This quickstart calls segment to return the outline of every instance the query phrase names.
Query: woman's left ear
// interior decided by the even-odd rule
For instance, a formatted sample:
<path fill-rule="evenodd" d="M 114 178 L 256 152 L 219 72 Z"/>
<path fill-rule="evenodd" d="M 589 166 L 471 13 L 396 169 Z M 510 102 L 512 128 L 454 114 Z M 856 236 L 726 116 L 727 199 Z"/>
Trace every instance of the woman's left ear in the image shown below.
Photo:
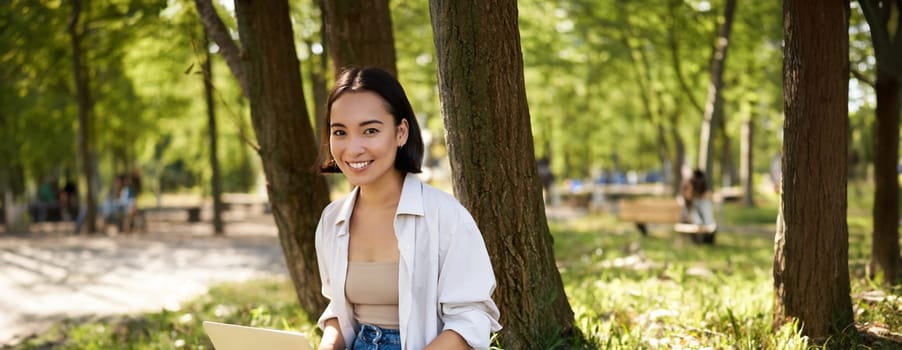
<path fill-rule="evenodd" d="M 402 119 L 401 123 L 397 126 L 397 145 L 399 148 L 405 145 L 407 141 L 409 132 L 409 125 L 406 119 Z"/>

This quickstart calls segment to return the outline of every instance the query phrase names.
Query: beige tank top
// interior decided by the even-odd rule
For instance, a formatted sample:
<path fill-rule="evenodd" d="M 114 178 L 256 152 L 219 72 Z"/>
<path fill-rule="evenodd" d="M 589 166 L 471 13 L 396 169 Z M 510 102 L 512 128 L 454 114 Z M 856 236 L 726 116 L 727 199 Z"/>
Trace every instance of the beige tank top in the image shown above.
<path fill-rule="evenodd" d="M 345 288 L 346 299 L 353 305 L 354 315 L 357 322 L 370 324 L 389 329 L 399 329 L 399 312 L 398 307 L 399 299 L 398 280 L 399 266 L 397 262 L 388 263 L 378 262 L 349 262 Z"/>

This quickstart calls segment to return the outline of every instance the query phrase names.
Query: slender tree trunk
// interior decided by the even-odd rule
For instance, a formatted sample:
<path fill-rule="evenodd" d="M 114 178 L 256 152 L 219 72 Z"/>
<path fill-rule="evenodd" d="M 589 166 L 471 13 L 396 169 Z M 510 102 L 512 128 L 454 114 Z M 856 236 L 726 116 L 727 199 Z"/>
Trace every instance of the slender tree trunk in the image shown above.
<path fill-rule="evenodd" d="M 670 127 L 671 137 L 674 141 L 675 155 L 671 170 L 672 174 L 671 193 L 675 196 L 679 194 L 683 180 L 682 168 L 683 168 L 685 156 L 685 144 L 677 128 L 677 126 L 679 115 L 675 112 L 670 115 Z"/>
<path fill-rule="evenodd" d="M 574 318 L 555 263 L 552 241 L 545 216 L 540 183 L 537 172 L 523 74 L 516 0 L 430 0 L 430 8 L 438 61 L 439 88 L 452 168 L 455 194 L 473 215 L 485 237 L 498 281 L 494 297 L 502 312 L 501 342 L 507 349 L 547 349 L 561 339 L 575 334 Z"/>
<path fill-rule="evenodd" d="M 805 0 L 786 0 L 783 5 L 785 42 L 784 49 L 784 143 L 781 211 L 775 238 L 774 277 L 775 296 L 774 325 L 778 327 L 795 319 L 799 320 L 802 334 L 809 337 L 816 343 L 821 343 L 831 337 L 855 331 L 851 304 L 848 262 L 848 229 L 846 219 L 846 162 L 848 122 L 848 26 L 849 2 L 835 1 L 829 4 Z"/>
<path fill-rule="evenodd" d="M 872 243 L 872 260 L 869 267 L 870 276 L 882 271 L 886 281 L 893 283 L 902 283 L 902 259 L 900 255 L 899 232 L 899 187 L 897 167 L 899 160 L 900 96 L 900 84 L 902 80 L 902 23 L 897 16 L 902 10 L 902 1 L 858 0 L 871 30 L 871 35 L 877 63 L 877 76 L 875 86 L 877 101 L 874 154 L 874 169 L 875 189 L 873 214 L 874 224 L 874 235 Z"/>
<path fill-rule="evenodd" d="M 897 165 L 899 161 L 900 95 L 900 81 L 893 75 L 878 68 L 876 87 L 877 97 L 877 105 L 875 129 L 874 164 L 874 174 L 875 186 L 873 212 L 874 226 L 874 235 L 872 243 L 872 263 L 871 274 L 882 271 L 885 280 L 891 283 L 896 283 L 902 280 L 900 273 L 900 264 L 899 223 L 899 185 Z"/>
<path fill-rule="evenodd" d="M 714 131 L 719 125 L 718 117 L 722 117 L 721 113 L 723 101 L 721 95 L 723 80 L 723 73 L 725 66 L 731 31 L 737 0 L 727 0 L 724 12 L 724 22 L 721 24 L 714 54 L 711 61 L 710 76 L 707 99 L 705 106 L 704 120 L 701 131 L 698 162 L 698 167 L 705 171 L 708 184 L 712 185 L 713 156 Z"/>
<path fill-rule="evenodd" d="M 743 191 L 743 202 L 746 207 L 755 207 L 753 195 L 754 195 L 754 142 L 754 120 L 750 117 L 743 121 L 741 143 L 741 169 L 740 174 Z"/>
<path fill-rule="evenodd" d="M 240 83 L 251 105 L 251 119 L 259 145 L 258 151 L 266 177 L 268 194 L 286 262 L 302 309 L 311 317 L 317 317 L 327 304 L 320 291 L 321 284 L 315 257 L 314 234 L 322 209 L 330 201 L 325 179 L 314 171 L 317 148 L 305 103 L 300 70 L 296 54 L 287 0 L 236 0 L 236 11 L 239 35 L 243 54 L 239 55 L 237 45 L 232 41 L 215 11 L 210 0 L 194 0 L 207 32 L 221 48 L 229 47 L 233 49 L 222 51 L 230 68 Z"/>
<path fill-rule="evenodd" d="M 204 35 L 203 45 L 204 61 L 202 66 L 204 86 L 208 115 L 208 130 L 210 159 L 211 171 L 212 169 L 211 181 L 213 205 L 213 227 L 215 235 L 224 235 L 224 224 L 222 216 L 223 210 L 222 189 L 220 169 L 218 160 L 217 133 L 215 106 L 213 91 L 214 91 L 212 71 L 212 57 L 209 52 L 208 35 Z"/>
<path fill-rule="evenodd" d="M 341 69 L 348 66 L 369 66 L 382 68 L 397 77 L 396 59 L 389 0 L 324 0 L 320 2 L 323 17 L 326 23 L 326 33 L 328 40 L 328 49 L 333 61 L 333 69 L 337 77 Z"/>
<path fill-rule="evenodd" d="M 73 70 L 78 104 L 77 111 L 79 123 L 78 151 L 81 164 L 84 187 L 85 203 L 84 229 L 88 233 L 96 233 L 97 201 L 95 197 L 94 175 L 94 165 L 92 145 L 93 139 L 93 101 L 91 95 L 89 77 L 87 73 L 86 56 L 82 48 L 83 37 L 84 32 L 81 17 L 83 10 L 81 0 L 72 0 L 73 9 L 68 28 L 72 48 Z"/>
<path fill-rule="evenodd" d="M 730 187 L 740 178 L 739 171 L 736 166 L 736 162 L 732 150 L 732 138 L 726 128 L 726 117 L 723 108 L 722 102 L 719 106 L 720 109 L 717 113 L 715 120 L 717 120 L 721 144 L 721 163 L 720 165 L 722 186 L 726 187 Z"/>

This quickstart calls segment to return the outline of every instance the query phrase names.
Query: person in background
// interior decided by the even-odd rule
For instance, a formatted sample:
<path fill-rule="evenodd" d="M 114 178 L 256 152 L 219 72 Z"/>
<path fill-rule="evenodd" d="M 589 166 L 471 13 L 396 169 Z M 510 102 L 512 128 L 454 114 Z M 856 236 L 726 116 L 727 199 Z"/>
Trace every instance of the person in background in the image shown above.
<path fill-rule="evenodd" d="M 684 202 L 681 221 L 687 223 L 705 225 L 714 223 L 713 203 L 704 172 L 699 169 L 695 169 L 692 173 L 691 177 L 684 181 L 681 190 L 682 197 Z"/>
<path fill-rule="evenodd" d="M 72 221 L 78 214 L 79 209 L 78 200 L 78 190 L 75 182 L 67 171 L 67 174 L 62 191 L 60 193 L 60 205 L 63 221 Z"/>
<path fill-rule="evenodd" d="M 125 232 L 132 232 L 134 228 L 136 218 L 138 213 L 137 198 L 141 190 L 141 178 L 138 170 L 134 170 L 133 172 L 125 177 L 125 192 L 122 199 L 123 213 L 123 224 Z"/>
<path fill-rule="evenodd" d="M 491 297 L 496 284 L 492 267 L 481 233 L 469 212 L 452 196 L 421 182 L 414 174 L 420 172 L 424 149 L 418 124 L 402 86 L 389 73 L 377 68 L 349 68 L 341 72 L 329 97 L 321 135 L 320 172 L 325 173 L 342 173 L 355 188 L 346 196 L 333 202 L 324 209 L 315 234 L 316 253 L 322 281 L 322 294 L 331 301 L 317 322 L 324 335 L 318 349 L 388 350 L 411 349 L 488 349 L 492 332 L 500 330 L 499 311 Z"/>

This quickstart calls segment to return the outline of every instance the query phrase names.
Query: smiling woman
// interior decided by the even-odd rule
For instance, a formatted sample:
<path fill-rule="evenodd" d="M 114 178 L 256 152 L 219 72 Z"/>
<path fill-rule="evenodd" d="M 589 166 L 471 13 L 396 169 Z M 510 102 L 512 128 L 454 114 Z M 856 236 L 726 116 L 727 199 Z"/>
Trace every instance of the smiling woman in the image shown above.
<path fill-rule="evenodd" d="M 500 330 L 498 310 L 491 297 L 496 284 L 492 266 L 481 234 L 469 212 L 454 197 L 421 182 L 413 173 L 419 173 L 423 157 L 423 143 L 413 111 L 401 85 L 388 72 L 373 68 L 362 69 L 352 68 L 341 73 L 330 96 L 321 134 L 320 172 L 340 172 L 356 187 L 351 193 L 325 207 L 316 232 L 316 250 L 324 294 L 331 302 L 317 323 L 324 333 L 319 349 L 382 349 L 387 350 L 440 348 L 445 349 L 488 349 L 491 332 Z"/>

